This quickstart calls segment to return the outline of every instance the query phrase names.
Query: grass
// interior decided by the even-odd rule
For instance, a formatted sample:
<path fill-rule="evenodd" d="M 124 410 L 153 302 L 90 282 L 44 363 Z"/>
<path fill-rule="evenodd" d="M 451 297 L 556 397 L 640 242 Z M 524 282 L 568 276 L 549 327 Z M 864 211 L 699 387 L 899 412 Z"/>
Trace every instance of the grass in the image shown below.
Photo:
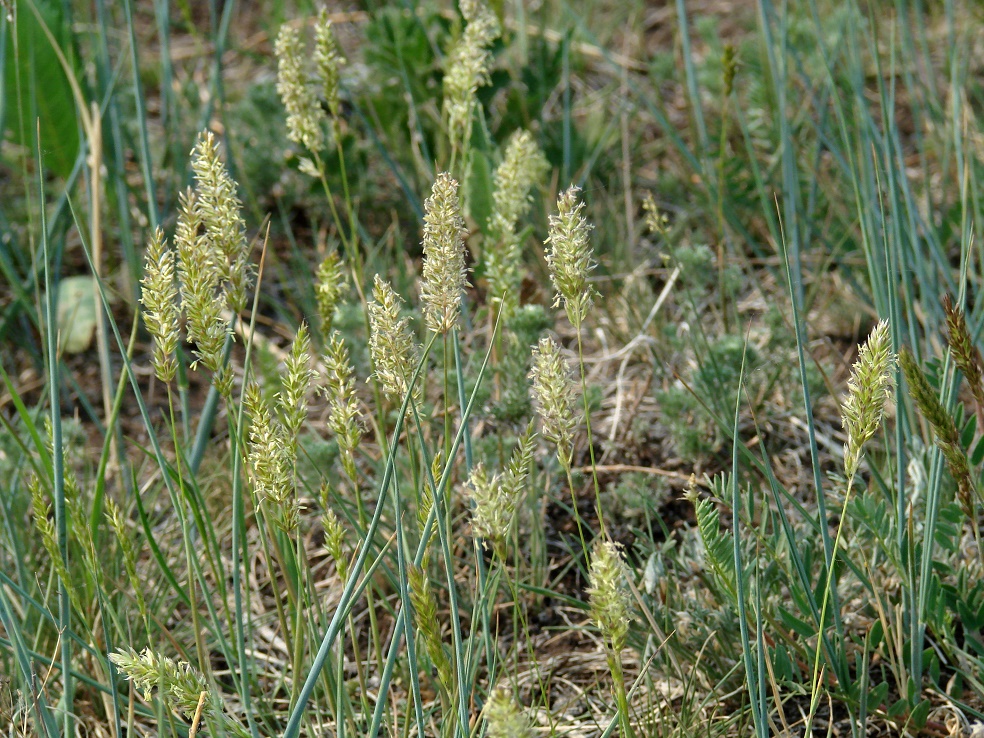
<path fill-rule="evenodd" d="M 372 4 L 353 10 L 239 4 L 12 2 L 0 28 L 0 271 L 0 470 L 0 730 L 4 735 L 459 736 L 974 735 L 984 721 L 984 559 L 979 527 L 984 462 L 979 230 L 982 208 L 980 8 L 970 3 L 688 3 Z"/>

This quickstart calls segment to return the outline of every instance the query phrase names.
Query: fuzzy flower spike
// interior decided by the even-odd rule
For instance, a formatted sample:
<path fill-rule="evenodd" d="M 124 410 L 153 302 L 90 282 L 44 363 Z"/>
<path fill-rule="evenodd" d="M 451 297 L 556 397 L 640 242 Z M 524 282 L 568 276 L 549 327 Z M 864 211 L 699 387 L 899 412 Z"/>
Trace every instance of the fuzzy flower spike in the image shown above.
<path fill-rule="evenodd" d="M 168 248 L 162 230 L 158 227 L 148 245 L 142 286 L 141 299 L 145 309 L 145 323 L 154 340 L 153 363 L 156 375 L 162 382 L 168 383 L 174 378 L 177 367 L 175 356 L 179 340 L 178 286 L 176 280 L 176 257 L 174 251 Z"/>
<path fill-rule="evenodd" d="M 588 240 L 591 227 L 581 213 L 585 204 L 578 199 L 579 188 L 572 186 L 558 198 L 558 213 L 549 217 L 549 234 L 546 242 L 549 247 L 545 255 L 555 292 L 554 307 L 563 303 L 570 322 L 578 329 L 583 322 L 591 305 L 594 291 L 588 283 L 590 272 L 596 267 Z"/>
<path fill-rule="evenodd" d="M 613 542 L 605 540 L 596 544 L 590 566 L 589 577 L 590 585 L 588 591 L 591 614 L 603 636 L 607 639 L 613 651 L 617 653 L 624 648 L 629 627 L 631 600 L 625 584 L 625 566 L 617 545 Z"/>
<path fill-rule="evenodd" d="M 458 195 L 458 183 L 447 173 L 440 173 L 434 183 L 431 196 L 425 201 L 423 243 L 424 259 L 421 292 L 425 321 L 429 329 L 441 335 L 458 326 L 462 294 L 467 284 L 464 236 L 466 232 L 460 210 Z"/>
<path fill-rule="evenodd" d="M 848 396 L 842 407 L 842 423 L 847 436 L 844 449 L 845 457 L 845 475 L 851 479 L 858 470 L 864 446 L 875 434 L 881 422 L 885 406 L 891 397 L 895 357 L 891 350 L 891 341 L 888 322 L 884 320 L 877 324 L 860 350 L 848 383 Z"/>
<path fill-rule="evenodd" d="M 558 456 L 566 467 L 571 463 L 575 428 L 580 419 L 573 376 L 563 357 L 559 346 L 552 338 L 543 337 L 533 351 L 531 376 L 532 382 L 532 395 L 543 426 L 543 436 L 557 446 Z"/>

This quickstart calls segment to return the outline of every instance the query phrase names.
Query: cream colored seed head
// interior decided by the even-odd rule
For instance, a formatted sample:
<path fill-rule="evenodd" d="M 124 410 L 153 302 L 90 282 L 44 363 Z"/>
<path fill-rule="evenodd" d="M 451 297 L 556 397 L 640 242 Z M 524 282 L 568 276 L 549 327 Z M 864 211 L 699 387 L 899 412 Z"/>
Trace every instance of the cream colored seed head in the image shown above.
<path fill-rule="evenodd" d="M 459 146 L 469 135 L 476 90 L 489 82 L 488 64 L 491 55 L 488 49 L 501 32 L 497 17 L 486 4 L 472 0 L 467 0 L 460 5 L 466 24 L 462 36 L 447 55 L 444 80 L 444 107 L 447 117 L 449 133 L 453 147 Z"/>
<path fill-rule="evenodd" d="M 552 338 L 544 337 L 533 351 L 531 374 L 533 399 L 542 423 L 544 437 L 556 445 L 561 462 L 567 467 L 571 463 L 575 428 L 580 419 L 573 376 L 562 355 L 560 348 Z"/>
<path fill-rule="evenodd" d="M 630 612 L 631 601 L 625 582 L 625 568 L 618 547 L 614 542 L 605 540 L 596 544 L 590 567 L 589 576 L 590 585 L 588 591 L 591 614 L 603 635 L 607 638 L 612 649 L 617 652 L 624 647 L 630 621 Z"/>
<path fill-rule="evenodd" d="M 277 90 L 287 114 L 287 135 L 290 140 L 312 152 L 320 152 L 324 146 L 324 134 L 322 128 L 323 113 L 314 90 L 308 82 L 304 69 L 305 50 L 299 32 L 288 25 L 283 25 L 279 33 L 275 46 L 275 53 L 278 60 L 278 75 Z"/>
<path fill-rule="evenodd" d="M 888 321 L 883 319 L 877 324 L 860 350 L 848 383 L 848 395 L 842 407 L 842 423 L 847 436 L 844 448 L 845 460 L 845 474 L 849 478 L 854 476 L 859 466 L 865 444 L 874 436 L 881 422 L 885 406 L 891 399 L 894 382 L 895 355 L 891 350 L 891 340 Z"/>
<path fill-rule="evenodd" d="M 591 227 L 581 214 L 584 204 L 578 198 L 579 187 L 572 186 L 560 196 L 557 203 L 558 213 L 549 217 L 548 249 L 545 255 L 555 290 L 554 307 L 563 303 L 570 321 L 575 327 L 579 327 L 586 317 L 594 292 L 588 283 L 588 278 L 595 265 L 588 239 Z"/>
<path fill-rule="evenodd" d="M 354 455 L 364 433 L 364 425 L 359 408 L 355 385 L 355 373 L 350 362 L 348 350 L 339 332 L 332 332 L 324 359 L 327 370 L 325 389 L 329 405 L 329 416 L 328 425 L 335 437 L 341 453 L 343 466 L 350 478 L 354 478 L 356 473 Z"/>
<path fill-rule="evenodd" d="M 162 229 L 158 227 L 148 245 L 142 286 L 141 301 L 145 309 L 144 321 L 154 341 L 153 362 L 156 375 L 162 382 L 169 383 L 174 377 L 177 367 L 175 356 L 179 339 L 178 285 L 176 279 L 176 259 L 174 251 L 167 246 Z"/>
<path fill-rule="evenodd" d="M 206 690 L 204 677 L 186 662 L 177 662 L 170 658 L 154 652 L 149 647 L 139 654 L 133 648 L 122 648 L 108 657 L 125 677 L 144 693 L 144 699 L 150 702 L 152 690 L 160 689 L 160 695 L 166 704 L 190 719 L 195 715 L 198 705 L 201 693 Z M 207 700 L 203 713 L 208 714 L 213 711 Z"/>
<path fill-rule="evenodd" d="M 410 389 L 410 383 L 419 355 L 408 318 L 400 318 L 402 300 L 388 283 L 377 274 L 374 281 L 373 300 L 368 306 L 371 332 L 369 342 L 370 353 L 375 367 L 375 374 L 385 394 L 394 402 L 401 403 Z M 416 397 L 419 393 L 419 384 L 413 389 Z"/>
<path fill-rule="evenodd" d="M 532 727 L 529 720 L 516 703 L 510 691 L 503 686 L 499 686 L 491 693 L 483 711 L 484 716 L 487 722 L 487 738 L 533 738 Z"/>
<path fill-rule="evenodd" d="M 440 173 L 434 183 L 431 196 L 425 201 L 424 229 L 422 242 L 424 257 L 421 292 L 425 322 L 430 330 L 442 334 L 456 328 L 459 320 L 462 294 L 467 284 L 464 237 L 466 233 L 458 199 L 458 183 L 447 173 Z"/>

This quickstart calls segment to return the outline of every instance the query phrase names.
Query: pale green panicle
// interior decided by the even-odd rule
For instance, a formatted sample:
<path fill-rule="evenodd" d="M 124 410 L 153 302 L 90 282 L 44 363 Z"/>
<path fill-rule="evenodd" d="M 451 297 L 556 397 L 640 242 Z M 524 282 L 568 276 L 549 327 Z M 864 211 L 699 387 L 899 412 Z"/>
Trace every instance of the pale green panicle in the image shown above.
<path fill-rule="evenodd" d="M 290 140 L 312 152 L 320 152 L 324 146 L 324 133 L 322 128 L 323 112 L 314 89 L 309 83 L 304 68 L 305 49 L 299 32 L 287 24 L 280 29 L 275 46 L 275 54 L 278 60 L 278 73 L 277 90 L 287 114 L 287 135 Z"/>
<path fill-rule="evenodd" d="M 325 384 L 325 393 L 328 399 L 329 409 L 328 425 L 338 444 L 343 466 L 350 479 L 356 479 L 354 455 L 365 431 L 356 390 L 355 373 L 350 361 L 349 352 L 339 332 L 332 332 L 324 358 L 324 363 L 327 369 L 327 378 Z"/>
<path fill-rule="evenodd" d="M 419 353 L 408 318 L 400 316 L 402 301 L 387 281 L 376 275 L 373 292 L 374 299 L 368 306 L 371 331 L 369 345 L 376 376 L 385 394 L 395 402 L 400 404 L 410 389 L 410 382 L 419 357 Z M 419 392 L 419 384 L 414 387 L 415 397 Z"/>
<path fill-rule="evenodd" d="M 424 256 L 420 294 L 425 321 L 428 328 L 436 333 L 443 334 L 457 327 L 459 321 L 462 294 L 467 284 L 464 237 L 466 233 L 458 199 L 458 183 L 447 173 L 440 173 L 433 186 L 431 195 L 425 202 L 424 230 L 422 243 Z"/>
<path fill-rule="evenodd" d="M 599 540 L 595 546 L 590 566 L 588 592 L 591 616 L 610 645 L 613 651 L 617 652 L 624 648 L 630 622 L 631 608 L 631 600 L 626 584 L 626 570 L 617 544 L 608 540 Z"/>
<path fill-rule="evenodd" d="M 185 662 L 178 662 L 166 656 L 156 653 L 149 648 L 139 653 L 130 647 L 122 648 L 108 657 L 125 677 L 143 692 L 145 700 L 150 701 L 152 689 L 160 689 L 160 696 L 167 706 L 190 719 L 195 715 L 202 691 L 206 691 L 205 678 L 196 670 Z M 212 711 L 207 699 L 202 713 L 207 714 Z"/>
<path fill-rule="evenodd" d="M 153 364 L 156 376 L 163 382 L 168 383 L 175 377 L 177 365 L 175 357 L 180 333 L 178 297 L 178 285 L 176 279 L 176 257 L 174 251 L 168 247 L 162 229 L 158 227 L 148 243 L 141 295 L 141 301 L 145 309 L 144 321 L 153 339 Z"/>
<path fill-rule="evenodd" d="M 533 738 L 533 732 L 531 724 L 528 718 L 518 706 L 511 693 L 505 686 L 499 686 L 491 692 L 483 710 L 487 725 L 486 738 Z"/>
<path fill-rule="evenodd" d="M 849 478 L 854 476 L 859 466 L 865 444 L 874 436 L 881 422 L 885 406 L 891 398 L 894 380 L 895 357 L 891 349 L 891 340 L 888 321 L 883 320 L 877 324 L 860 350 L 848 381 L 848 395 L 842 406 L 842 422 L 847 438 L 844 447 L 845 474 Z"/>
<path fill-rule="evenodd" d="M 330 497 L 330 488 L 327 483 L 323 483 L 319 493 L 320 502 L 323 510 L 321 521 L 325 537 L 324 544 L 325 549 L 331 557 L 335 564 L 336 570 L 343 582 L 348 580 L 348 560 L 345 554 L 345 530 L 329 503 Z"/>
<path fill-rule="evenodd" d="M 494 173 L 493 210 L 488 223 L 488 238 L 485 250 L 485 262 L 490 298 L 493 303 L 499 303 L 507 317 L 518 305 L 522 271 L 521 245 L 517 229 L 519 220 L 529 211 L 531 188 L 546 174 L 548 163 L 528 130 L 520 130 L 512 136 L 506 146 L 503 160 Z"/>
<path fill-rule="evenodd" d="M 332 250 L 321 263 L 318 269 L 317 276 L 316 300 L 320 319 L 322 336 L 327 336 L 331 332 L 335 311 L 343 296 L 345 285 L 345 275 L 342 261 L 337 251 Z"/>
<path fill-rule="evenodd" d="M 340 98 L 339 94 L 340 68 L 344 60 L 339 50 L 327 9 L 322 7 L 319 11 L 315 24 L 315 44 L 314 59 L 326 104 L 333 123 L 337 124 L 340 116 Z"/>
<path fill-rule="evenodd" d="M 574 433 L 581 416 L 578 406 L 573 375 L 562 355 L 560 347 L 552 338 L 544 337 L 534 349 L 531 372 L 533 399 L 542 424 L 544 437 L 556 445 L 559 458 L 568 467 L 572 460 Z"/>
<path fill-rule="evenodd" d="M 269 405 L 257 384 L 251 382 L 246 387 L 244 402 L 250 417 L 248 466 L 256 495 L 263 502 L 271 506 L 279 523 L 285 531 L 293 530 L 297 525 L 299 512 L 291 478 L 292 459 L 289 454 L 288 445 L 283 426 L 274 418 Z"/>
<path fill-rule="evenodd" d="M 253 269 L 250 261 L 245 222 L 241 213 L 242 205 L 237 192 L 238 186 L 229 174 L 219 155 L 218 147 L 214 135 L 209 131 L 203 131 L 192 154 L 192 166 L 196 182 L 195 208 L 205 231 L 204 235 L 220 280 L 226 293 L 229 308 L 236 313 L 245 309 L 249 290 L 253 280 Z"/>
<path fill-rule="evenodd" d="M 223 314 L 225 303 L 219 291 L 219 272 L 216 266 L 215 255 L 210 248 L 206 236 L 201 232 L 202 224 L 196 193 L 189 189 L 179 196 L 179 210 L 174 240 L 178 253 L 178 271 L 182 304 L 186 317 L 187 342 L 195 344 L 193 367 L 200 362 L 213 374 L 213 381 L 225 396 L 232 391 L 231 377 L 224 366 L 224 346 L 231 329 Z"/>
<path fill-rule="evenodd" d="M 453 148 L 459 147 L 468 137 L 478 88 L 489 83 L 489 62 L 491 55 L 489 48 L 501 32 L 500 24 L 494 12 L 482 0 L 463 0 L 460 7 L 465 23 L 463 33 L 445 58 L 444 95 L 444 108 L 447 119 L 449 136 Z"/>
<path fill-rule="evenodd" d="M 310 336 L 306 325 L 302 323 L 299 327 L 286 358 L 281 390 L 278 394 L 281 415 L 289 451 L 291 458 L 296 457 L 298 437 L 307 415 L 307 403 L 306 398 L 315 372 L 311 369 Z"/>
<path fill-rule="evenodd" d="M 595 265 L 593 254 L 588 241 L 591 227 L 581 213 L 585 204 L 578 198 L 579 187 L 572 186 L 559 197 L 557 205 L 558 213 L 549 217 L 549 234 L 546 242 L 548 246 L 545 256 L 549 269 L 551 280 L 555 288 L 554 307 L 563 304 L 570 321 L 577 328 L 582 324 L 591 305 L 594 291 L 587 281 Z"/>

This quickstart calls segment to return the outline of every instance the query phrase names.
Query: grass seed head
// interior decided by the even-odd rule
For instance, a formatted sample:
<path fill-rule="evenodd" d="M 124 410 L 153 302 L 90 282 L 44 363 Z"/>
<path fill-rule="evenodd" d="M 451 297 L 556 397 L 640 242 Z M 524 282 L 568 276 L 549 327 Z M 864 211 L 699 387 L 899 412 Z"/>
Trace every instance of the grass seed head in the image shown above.
<path fill-rule="evenodd" d="M 470 135 L 472 114 L 476 101 L 475 96 L 478 88 L 489 83 L 489 62 L 491 55 L 489 48 L 502 31 L 496 15 L 485 3 L 478 0 L 465 0 L 461 4 L 461 10 L 466 22 L 462 35 L 446 57 L 444 82 L 444 108 L 447 119 L 449 135 L 453 148 L 457 148 Z"/>
<path fill-rule="evenodd" d="M 149 647 L 140 653 L 131 648 L 122 648 L 109 657 L 124 676 L 143 692 L 145 701 L 150 701 L 152 690 L 159 687 L 161 698 L 168 707 L 180 713 L 189 719 L 193 717 L 197 709 L 201 693 L 206 690 L 204 677 L 186 662 L 178 662 L 168 657 L 155 653 Z M 210 706 L 206 700 L 204 712 L 207 714 L 211 712 Z"/>
<path fill-rule="evenodd" d="M 458 326 L 462 294 L 467 284 L 464 237 L 466 233 L 458 199 L 458 183 L 447 173 L 440 173 L 434 183 L 431 196 L 425 201 L 424 229 L 422 242 L 424 257 L 421 292 L 425 322 L 430 330 L 441 335 Z"/>
<path fill-rule="evenodd" d="M 533 738 L 532 727 L 528 718 L 518 706 L 511 693 L 506 687 L 500 686 L 492 691 L 484 708 L 483 713 L 487 723 L 487 738 Z"/>
<path fill-rule="evenodd" d="M 324 133 L 322 127 L 323 112 L 314 89 L 308 82 L 304 67 L 305 49 L 299 32 L 287 24 L 280 29 L 275 46 L 275 52 L 278 62 L 278 73 L 277 90 L 287 114 L 287 135 L 291 141 L 313 153 L 320 152 L 324 146 Z"/>
<path fill-rule="evenodd" d="M 212 252 L 214 265 L 219 271 L 220 280 L 224 282 L 228 304 L 232 312 L 240 312 L 246 308 L 247 294 L 253 283 L 253 267 L 249 260 L 249 250 L 244 219 L 241 213 L 242 204 L 238 196 L 238 186 L 229 174 L 219 155 L 217 143 L 211 131 L 203 131 L 192 154 L 192 166 L 196 182 L 195 208 L 205 231 L 208 247 Z"/>
<path fill-rule="evenodd" d="M 339 92 L 340 68 L 345 59 L 340 54 L 327 9 L 323 7 L 319 11 L 315 25 L 315 44 L 314 59 L 323 94 L 330 114 L 334 122 L 338 121 L 340 114 L 340 101 Z"/>
<path fill-rule="evenodd" d="M 153 364 L 156 376 L 163 382 L 168 383 L 174 378 L 177 367 L 175 356 L 179 340 L 180 327 L 179 323 L 178 288 L 176 277 L 176 259 L 174 251 L 167 247 L 162 228 L 157 227 L 148 245 L 141 294 L 141 301 L 145 310 L 144 321 L 153 339 Z"/>
<path fill-rule="evenodd" d="M 617 544 L 611 541 L 601 540 L 596 543 L 590 566 L 589 579 L 590 585 L 588 591 L 591 615 L 604 637 L 608 639 L 613 651 L 617 652 L 624 648 L 630 622 L 631 602 L 625 582 L 625 567 Z"/>
<path fill-rule="evenodd" d="M 384 392 L 392 401 L 400 403 L 410 390 L 410 381 L 420 356 L 413 337 L 409 319 L 400 317 L 402 301 L 387 281 L 376 275 L 373 292 L 374 299 L 368 306 L 371 331 L 369 345 L 376 376 Z M 415 397 L 419 394 L 419 386 L 414 388 Z"/>
<path fill-rule="evenodd" d="M 573 376 L 561 353 L 560 347 L 552 338 L 544 337 L 534 349 L 531 373 L 533 399 L 542 424 L 544 437 L 556 445 L 561 462 L 566 466 L 570 465 L 573 452 L 573 442 L 575 429 L 580 419 Z"/>
<path fill-rule="evenodd" d="M 848 384 L 848 396 L 842 407 L 842 423 L 847 436 L 844 449 L 845 455 L 845 473 L 848 478 L 853 477 L 860 463 L 864 445 L 874 436 L 881 422 L 885 406 L 890 399 L 894 381 L 893 377 L 895 358 L 891 350 L 888 321 L 881 321 L 872 331 L 868 339 L 859 351 L 859 356 L 853 368 Z"/>
<path fill-rule="evenodd" d="M 529 131 L 521 130 L 512 136 L 506 146 L 503 160 L 493 175 L 494 190 L 493 199 L 493 210 L 488 223 L 489 238 L 486 250 L 486 273 L 488 278 L 490 298 L 493 303 L 499 302 L 508 316 L 517 306 L 521 281 L 522 263 L 521 245 L 517 231 L 517 223 L 529 210 L 531 189 L 544 175 L 549 167 L 546 160 Z"/>
<path fill-rule="evenodd" d="M 318 311 L 321 323 L 322 336 L 327 337 L 331 331 L 335 311 L 343 295 L 345 286 L 345 276 L 343 268 L 343 262 L 336 251 L 331 251 L 319 266 L 317 274 L 318 279 L 316 296 Z"/>
<path fill-rule="evenodd" d="M 578 198 L 579 187 L 572 186 L 560 196 L 557 203 L 558 213 L 549 217 L 548 249 L 545 255 L 555 292 L 554 307 L 562 303 L 572 324 L 578 328 L 584 320 L 591 305 L 594 292 L 588 282 L 588 278 L 595 265 L 588 239 L 591 227 L 581 213 L 585 204 Z"/>
<path fill-rule="evenodd" d="M 348 350 L 339 332 L 332 332 L 324 359 L 327 370 L 325 389 L 329 406 L 328 426 L 334 435 L 339 447 L 343 466 L 350 479 L 355 479 L 356 473 L 354 458 L 355 451 L 362 438 L 365 429 L 356 392 L 355 373 L 350 361 Z"/>

